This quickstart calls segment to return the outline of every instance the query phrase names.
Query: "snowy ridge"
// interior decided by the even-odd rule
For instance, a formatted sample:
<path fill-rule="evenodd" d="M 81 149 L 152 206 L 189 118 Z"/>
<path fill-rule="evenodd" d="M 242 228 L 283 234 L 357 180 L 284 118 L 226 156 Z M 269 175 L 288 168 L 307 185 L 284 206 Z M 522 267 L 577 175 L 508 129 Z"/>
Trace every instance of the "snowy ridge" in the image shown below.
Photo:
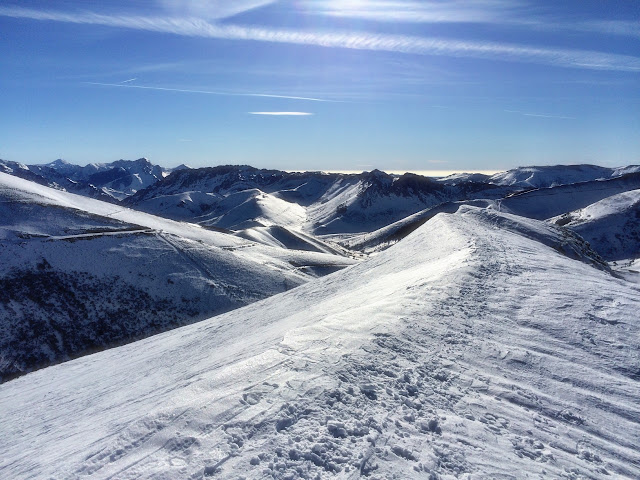
<path fill-rule="evenodd" d="M 439 214 L 394 246 L 358 265 L 241 309 L 129 345 L 55 366 L 0 386 L 1 472 L 7 478 L 254 478 L 429 478 L 507 478 L 517 472 L 552 478 L 637 478 L 640 474 L 637 434 L 640 427 L 638 367 L 640 326 L 635 312 L 640 298 L 638 287 L 558 252 L 554 227 L 535 221 L 520 222 L 517 217 L 463 205 L 456 214 Z M 508 231 L 496 226 L 496 221 L 513 225 Z"/>
<path fill-rule="evenodd" d="M 313 172 L 291 173 L 274 170 L 262 170 L 247 166 L 223 166 L 179 172 L 127 199 L 126 204 L 145 211 L 173 218 L 236 230 L 276 224 L 315 235 L 357 234 L 381 229 L 395 222 L 404 222 L 406 217 L 447 202 L 461 202 L 484 199 L 498 200 L 508 195 L 536 188 L 535 192 L 528 192 L 504 201 L 505 211 L 541 219 L 570 211 L 626 189 L 639 188 L 640 166 L 609 168 L 590 165 L 562 166 L 523 167 L 491 176 L 476 174 L 460 174 L 435 180 L 414 174 L 390 175 L 377 170 L 349 175 Z M 297 212 L 297 218 L 287 219 L 277 214 L 265 215 L 265 211 L 288 210 Z M 565 203 L 568 209 L 558 211 Z M 280 206 L 274 199 L 281 199 Z"/>
<path fill-rule="evenodd" d="M 454 213 L 463 205 L 468 205 L 482 207 L 494 206 L 494 201 L 488 200 L 473 200 L 464 202 L 448 202 L 440 204 L 434 207 L 423 210 L 372 232 L 356 235 L 349 236 L 339 242 L 350 249 L 362 251 L 366 253 L 373 253 L 387 248 L 401 240 L 439 213 Z"/>
<path fill-rule="evenodd" d="M 545 188 L 576 183 L 608 179 L 631 173 L 640 173 L 640 166 L 634 165 L 624 167 L 610 168 L 584 164 L 582 165 L 565 165 L 521 167 L 496 174 L 486 180 L 497 185 L 504 185 L 528 188 Z"/>
<path fill-rule="evenodd" d="M 456 173 L 443 177 L 435 179 L 439 182 L 446 184 L 452 185 L 456 185 L 460 183 L 466 183 L 470 182 L 477 183 L 483 183 L 488 182 L 491 177 L 492 176 L 484 174 L 478 173 Z"/>
<path fill-rule="evenodd" d="M 623 192 L 640 188 L 640 173 L 631 173 L 623 176 L 607 180 L 583 182 L 573 184 L 554 187 L 536 189 L 508 196 L 498 201 L 500 210 L 519 215 L 544 220 L 565 213 L 582 208 L 606 198 Z"/>

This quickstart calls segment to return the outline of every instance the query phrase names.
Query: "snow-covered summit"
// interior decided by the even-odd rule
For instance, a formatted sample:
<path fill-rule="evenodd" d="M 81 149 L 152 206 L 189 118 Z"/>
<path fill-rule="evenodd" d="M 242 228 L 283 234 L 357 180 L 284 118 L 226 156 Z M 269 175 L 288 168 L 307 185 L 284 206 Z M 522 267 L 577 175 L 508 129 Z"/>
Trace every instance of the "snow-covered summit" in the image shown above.
<path fill-rule="evenodd" d="M 63 159 L 57 159 L 45 165 L 52 168 L 65 168 L 73 164 Z"/>

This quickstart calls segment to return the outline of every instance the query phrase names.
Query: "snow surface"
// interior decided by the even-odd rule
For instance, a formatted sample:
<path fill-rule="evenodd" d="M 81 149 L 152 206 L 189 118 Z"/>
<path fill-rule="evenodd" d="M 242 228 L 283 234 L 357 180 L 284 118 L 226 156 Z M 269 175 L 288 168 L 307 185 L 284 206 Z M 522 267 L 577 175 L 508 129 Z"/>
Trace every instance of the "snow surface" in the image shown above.
<path fill-rule="evenodd" d="M 454 214 L 438 214 L 398 244 L 357 265 L 238 310 L 132 344 L 38 371 L 0 386 L 0 477 L 25 479 L 324 478 L 639 478 L 640 456 L 637 445 L 640 421 L 639 286 L 562 254 L 556 226 L 465 205 Z"/>

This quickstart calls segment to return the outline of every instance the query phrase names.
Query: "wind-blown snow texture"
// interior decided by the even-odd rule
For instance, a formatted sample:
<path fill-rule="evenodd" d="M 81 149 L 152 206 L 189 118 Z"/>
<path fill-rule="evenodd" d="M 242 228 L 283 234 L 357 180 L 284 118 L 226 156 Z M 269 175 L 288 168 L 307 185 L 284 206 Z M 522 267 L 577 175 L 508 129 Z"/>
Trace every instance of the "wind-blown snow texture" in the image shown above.
<path fill-rule="evenodd" d="M 639 478 L 640 456 L 637 447 L 640 418 L 638 287 L 561 251 L 587 252 L 553 225 L 465 205 L 454 214 L 438 214 L 396 245 L 362 263 L 247 307 L 132 344 L 36 372 L 0 386 L 0 474 L 5 478 L 157 478 L 485 478 Z"/>

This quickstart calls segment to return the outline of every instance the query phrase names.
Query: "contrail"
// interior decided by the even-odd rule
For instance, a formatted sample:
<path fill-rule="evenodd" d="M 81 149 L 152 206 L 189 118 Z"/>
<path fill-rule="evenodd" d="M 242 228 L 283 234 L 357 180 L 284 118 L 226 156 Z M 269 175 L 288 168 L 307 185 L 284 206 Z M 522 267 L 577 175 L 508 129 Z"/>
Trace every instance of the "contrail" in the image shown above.
<path fill-rule="evenodd" d="M 107 86 L 129 88 L 146 89 L 150 90 L 167 91 L 187 93 L 196 93 L 213 95 L 230 96 L 259 97 L 287 99 L 306 101 L 340 103 L 340 101 L 334 100 L 322 99 L 310 97 L 292 96 L 271 94 L 255 93 L 236 93 L 186 89 L 182 89 L 172 88 L 122 84 L 125 82 L 117 83 L 87 82 L 82 83 L 93 85 Z M 128 81 L 136 80 L 134 78 Z"/>
<path fill-rule="evenodd" d="M 309 116 L 313 115 L 313 113 L 307 112 L 277 112 L 273 111 L 275 112 L 248 112 L 249 114 L 254 115 L 279 116 Z"/>

